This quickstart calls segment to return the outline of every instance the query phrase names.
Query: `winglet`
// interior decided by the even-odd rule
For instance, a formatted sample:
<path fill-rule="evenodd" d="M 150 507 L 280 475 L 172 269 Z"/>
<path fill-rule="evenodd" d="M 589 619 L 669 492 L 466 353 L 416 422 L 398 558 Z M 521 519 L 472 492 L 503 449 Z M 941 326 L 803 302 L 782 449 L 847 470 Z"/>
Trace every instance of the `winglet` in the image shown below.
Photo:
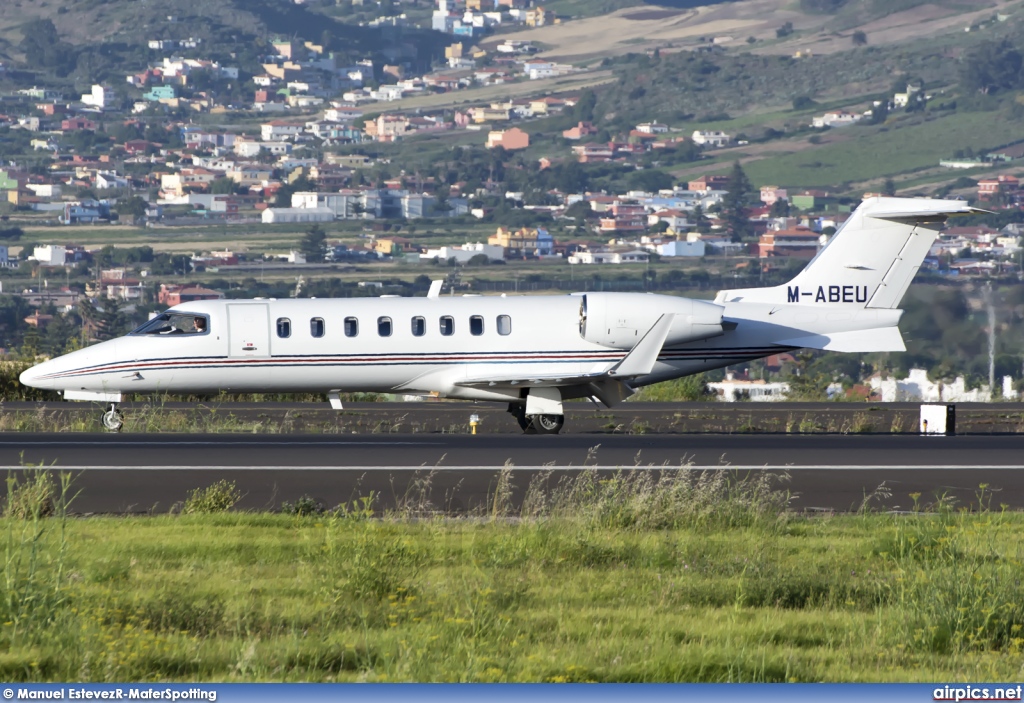
<path fill-rule="evenodd" d="M 634 377 L 649 374 L 652 370 L 672 326 L 675 315 L 670 313 L 661 316 L 658 320 L 644 336 L 622 360 L 608 372 L 611 377 Z"/>
<path fill-rule="evenodd" d="M 440 295 L 444 280 L 432 280 L 430 286 L 429 290 L 427 294 L 427 298 L 438 298 Z"/>

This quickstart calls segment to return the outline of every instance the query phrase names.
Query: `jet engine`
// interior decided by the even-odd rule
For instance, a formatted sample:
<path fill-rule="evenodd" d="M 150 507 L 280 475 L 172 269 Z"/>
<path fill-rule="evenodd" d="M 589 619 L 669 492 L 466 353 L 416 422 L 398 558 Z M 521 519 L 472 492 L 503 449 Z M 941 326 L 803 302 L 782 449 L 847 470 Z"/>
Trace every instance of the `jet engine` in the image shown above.
<path fill-rule="evenodd" d="M 676 315 L 664 346 L 666 348 L 722 335 L 724 307 L 707 301 L 651 295 L 624 293 L 589 293 L 580 295 L 579 328 L 581 337 L 590 342 L 617 349 L 632 349 L 662 315 L 670 313 Z"/>

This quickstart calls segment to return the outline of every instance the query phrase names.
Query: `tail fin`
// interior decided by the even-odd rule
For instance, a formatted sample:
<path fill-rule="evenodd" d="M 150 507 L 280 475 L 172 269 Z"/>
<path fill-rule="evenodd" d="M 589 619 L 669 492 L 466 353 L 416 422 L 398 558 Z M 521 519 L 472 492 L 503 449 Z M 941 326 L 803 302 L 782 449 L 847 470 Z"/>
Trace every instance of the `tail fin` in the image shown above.
<path fill-rule="evenodd" d="M 938 234 L 938 229 L 950 215 L 980 212 L 962 201 L 875 197 L 864 201 L 828 243 L 793 280 L 783 286 L 720 291 L 715 303 L 734 302 L 832 304 L 871 309 L 892 309 L 898 306 Z"/>

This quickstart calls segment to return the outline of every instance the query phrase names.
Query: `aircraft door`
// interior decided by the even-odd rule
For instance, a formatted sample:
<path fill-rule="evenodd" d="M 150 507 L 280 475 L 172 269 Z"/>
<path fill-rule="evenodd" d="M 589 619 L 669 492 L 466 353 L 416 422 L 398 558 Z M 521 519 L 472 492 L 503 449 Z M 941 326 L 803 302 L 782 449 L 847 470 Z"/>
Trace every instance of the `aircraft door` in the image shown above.
<path fill-rule="evenodd" d="M 228 304 L 229 338 L 229 356 L 233 358 L 256 357 L 267 357 L 270 353 L 270 326 L 268 305 L 259 303 Z"/>

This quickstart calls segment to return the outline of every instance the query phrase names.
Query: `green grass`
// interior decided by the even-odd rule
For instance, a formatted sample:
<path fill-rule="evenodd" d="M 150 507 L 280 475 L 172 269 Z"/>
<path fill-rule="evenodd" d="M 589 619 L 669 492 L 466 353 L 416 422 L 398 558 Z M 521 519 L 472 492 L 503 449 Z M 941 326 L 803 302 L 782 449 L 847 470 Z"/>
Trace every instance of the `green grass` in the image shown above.
<path fill-rule="evenodd" d="M 1002 512 L 959 513 L 940 503 L 933 512 L 812 518 L 789 515 L 770 477 L 666 476 L 660 485 L 627 473 L 603 482 L 588 473 L 575 483 L 532 487 L 520 520 L 509 520 L 508 497 L 515 475 L 498 475 L 487 512 L 470 519 L 429 518 L 429 506 L 411 502 L 389 516 L 375 515 L 372 498 L 332 514 L 307 517 L 237 513 L 153 517 L 68 519 L 57 500 L 56 516 L 0 519 L 5 558 L 0 567 L 0 676 L 8 681 L 236 680 L 297 681 L 908 681 L 1017 678 L 1024 620 L 1021 551 L 1024 516 Z"/>
<path fill-rule="evenodd" d="M 996 113 L 966 112 L 941 117 L 921 124 L 901 124 L 897 122 L 887 127 L 848 127 L 830 134 L 844 140 L 811 148 L 795 153 L 771 157 L 751 162 L 744 168 L 754 184 L 772 183 L 792 187 L 819 187 L 866 180 L 935 167 L 941 159 L 952 157 L 954 150 L 972 148 L 976 151 L 989 149 L 1020 140 L 1021 132 L 1018 125 Z"/>

